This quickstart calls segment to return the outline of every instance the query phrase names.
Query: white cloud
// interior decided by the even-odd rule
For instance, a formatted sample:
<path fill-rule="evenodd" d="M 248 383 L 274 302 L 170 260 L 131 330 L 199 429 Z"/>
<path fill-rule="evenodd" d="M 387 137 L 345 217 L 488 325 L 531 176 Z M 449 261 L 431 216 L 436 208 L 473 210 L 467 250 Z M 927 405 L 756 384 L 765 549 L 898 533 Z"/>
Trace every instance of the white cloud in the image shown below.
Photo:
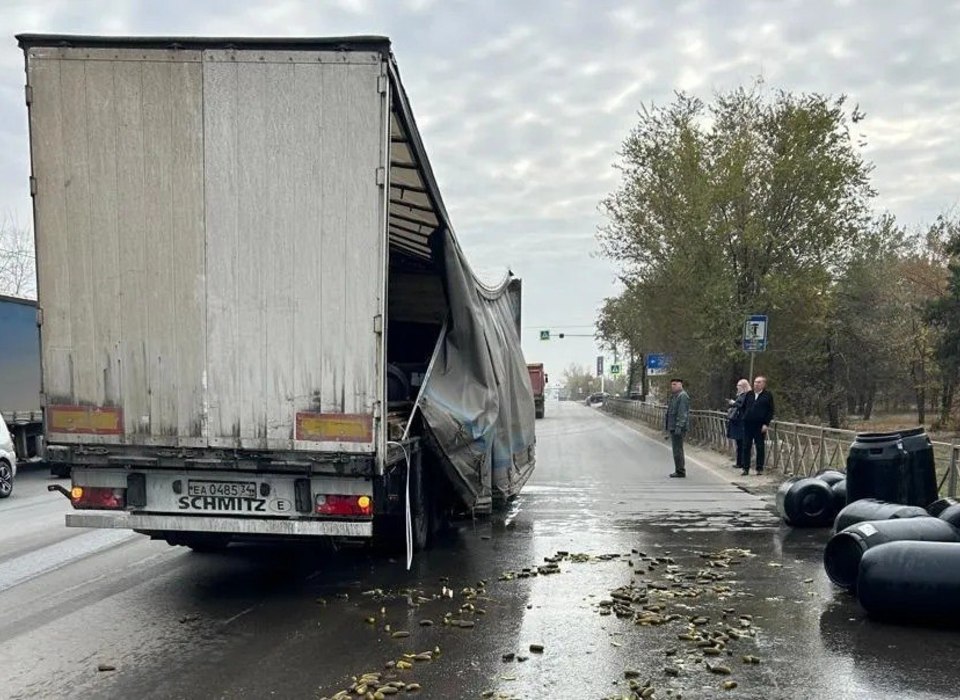
<path fill-rule="evenodd" d="M 877 207 L 889 209 L 908 225 L 931 220 L 938 212 L 957 203 L 960 184 L 960 146 L 953 132 L 960 121 L 960 44 L 952 40 L 960 28 L 960 4 L 917 0 L 892 3 L 857 0 L 686 2 L 584 0 L 470 3 L 457 0 L 279 0 L 269 3 L 226 0 L 131 3 L 118 0 L 13 0 L 0 4 L 0 26 L 12 32 L 255 35 L 389 34 L 445 199 L 465 249 L 476 266 L 511 267 L 525 278 L 525 317 L 531 324 L 590 321 L 603 298 L 616 292 L 615 271 L 608 262 L 594 258 L 599 199 L 616 187 L 618 174 L 610 166 L 642 103 L 667 103 L 679 88 L 709 100 L 712 92 L 750 83 L 761 73 L 771 88 L 847 95 L 869 115 L 857 128 L 869 142 L 864 154 L 876 164 Z M 0 207 L 29 222 L 31 215 L 22 56 L 11 37 L 0 43 Z M 548 363 L 589 362 L 594 351 L 589 341 L 582 347 L 532 346 Z"/>

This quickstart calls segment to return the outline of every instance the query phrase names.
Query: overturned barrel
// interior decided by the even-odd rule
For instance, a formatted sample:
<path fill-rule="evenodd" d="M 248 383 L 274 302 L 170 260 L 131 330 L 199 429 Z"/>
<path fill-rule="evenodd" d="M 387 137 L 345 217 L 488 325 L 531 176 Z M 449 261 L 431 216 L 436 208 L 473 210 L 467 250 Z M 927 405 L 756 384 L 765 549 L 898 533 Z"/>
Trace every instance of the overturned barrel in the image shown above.
<path fill-rule="evenodd" d="M 872 548 L 863 555 L 858 572 L 857 595 L 862 606 L 872 617 L 956 624 L 960 624 L 960 565 L 960 543 L 899 541 L 887 543 Z"/>
<path fill-rule="evenodd" d="M 870 499 L 865 499 L 854 501 L 850 499 L 848 482 L 847 487 L 847 499 L 849 504 L 842 509 L 837 516 L 834 525 L 834 531 L 839 532 L 859 522 L 923 517 L 929 515 L 925 509 L 915 506 L 907 506 Z"/>
<path fill-rule="evenodd" d="M 838 514 L 847 504 L 847 498 L 846 479 L 842 479 L 831 485 L 831 490 L 834 503 L 834 509 Z"/>
<path fill-rule="evenodd" d="M 834 470 L 825 470 L 815 475 L 815 478 L 820 479 L 832 487 L 835 484 L 846 479 L 845 475 L 841 472 Z"/>
<path fill-rule="evenodd" d="M 830 580 L 839 586 L 851 590 L 856 588 L 860 562 L 865 552 L 874 547 L 888 542 L 903 541 L 919 542 L 923 541 L 948 542 L 960 542 L 960 535 L 954 527 L 940 519 L 928 516 L 898 520 L 872 521 L 858 523 L 834 535 L 827 544 L 823 557 L 825 570 Z"/>
<path fill-rule="evenodd" d="M 932 516 L 939 517 L 941 513 L 949 507 L 958 504 L 958 501 L 949 497 L 944 497 L 933 502 L 926 507 L 927 512 Z"/>
<path fill-rule="evenodd" d="M 941 511 L 937 517 L 942 520 L 948 523 L 954 527 L 960 529 L 960 505 L 951 505 Z"/>
<path fill-rule="evenodd" d="M 793 478 L 784 482 L 778 490 L 776 499 L 779 515 L 789 524 L 796 527 L 826 527 L 832 522 L 835 513 L 833 495 L 830 486 L 825 482 L 816 478 Z"/>

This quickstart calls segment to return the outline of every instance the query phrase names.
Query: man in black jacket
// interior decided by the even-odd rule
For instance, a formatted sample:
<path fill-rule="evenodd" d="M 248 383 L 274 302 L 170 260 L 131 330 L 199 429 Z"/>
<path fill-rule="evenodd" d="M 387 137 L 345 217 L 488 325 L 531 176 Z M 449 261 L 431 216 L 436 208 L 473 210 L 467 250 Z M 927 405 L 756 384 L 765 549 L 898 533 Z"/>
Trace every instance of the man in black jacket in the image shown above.
<path fill-rule="evenodd" d="M 747 394 L 744 415 L 744 425 L 747 456 L 747 460 L 742 473 L 745 477 L 749 471 L 751 445 L 755 445 L 756 453 L 756 474 L 762 474 L 764 470 L 765 458 L 765 443 L 769 427 L 774 417 L 774 402 L 773 395 L 766 388 L 766 378 L 762 376 L 757 376 L 754 381 L 754 390 Z"/>

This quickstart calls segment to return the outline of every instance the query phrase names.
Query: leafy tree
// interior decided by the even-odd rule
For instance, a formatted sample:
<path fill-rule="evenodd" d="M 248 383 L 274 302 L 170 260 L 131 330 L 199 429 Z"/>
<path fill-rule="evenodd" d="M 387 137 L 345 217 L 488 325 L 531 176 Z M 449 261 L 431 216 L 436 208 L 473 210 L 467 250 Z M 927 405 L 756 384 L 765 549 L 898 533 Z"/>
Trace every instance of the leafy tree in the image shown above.
<path fill-rule="evenodd" d="M 585 399 L 590 393 L 600 392 L 600 380 L 581 365 L 571 364 L 563 373 L 563 383 L 567 390 L 569 397 L 574 400 Z"/>
<path fill-rule="evenodd" d="M 643 328 L 643 316 L 641 302 L 633 289 L 628 287 L 621 295 L 605 299 L 600 311 L 597 323 L 597 337 L 605 345 L 612 348 L 621 348 L 626 350 L 626 389 L 631 392 L 639 383 L 644 396 L 649 393 L 644 360 L 646 334 Z"/>
<path fill-rule="evenodd" d="M 878 395 L 891 386 L 895 386 L 903 380 L 902 364 L 898 355 L 896 337 L 899 331 L 901 310 L 897 296 L 897 274 L 900 261 L 908 247 L 907 236 L 891 216 L 882 216 L 867 232 L 833 289 L 833 320 L 831 338 L 836 355 L 837 385 L 836 409 L 859 414 L 864 419 L 870 419 Z M 846 407 L 842 406 L 840 398 L 846 398 Z"/>
<path fill-rule="evenodd" d="M 784 408 L 800 414 L 832 412 L 831 422 L 838 421 L 842 393 L 835 388 L 842 371 L 832 313 L 837 308 L 832 288 L 851 262 L 856 246 L 869 228 L 870 167 L 862 158 L 850 130 L 863 117 L 856 109 L 848 110 L 844 98 L 766 92 L 762 83 L 716 96 L 711 105 L 681 93 L 666 107 L 644 107 L 621 152 L 622 185 L 601 204 L 609 222 L 599 232 L 600 251 L 621 264 L 630 295 L 638 304 L 640 319 L 633 324 L 643 330 L 642 343 L 673 354 L 676 371 L 686 376 L 703 404 L 720 406 L 738 378 L 746 374 L 747 358 L 739 346 L 743 321 L 751 313 L 767 313 L 771 322 L 770 350 L 757 358 L 757 370 L 769 375 Z"/>
<path fill-rule="evenodd" d="M 950 258 L 947 266 L 948 274 L 943 292 L 936 298 L 927 303 L 925 317 L 939 332 L 934 344 L 934 352 L 941 376 L 941 384 L 939 422 L 944 425 L 949 422 L 960 378 L 960 223 L 940 217 L 935 225 L 935 230 L 945 238 L 944 252 Z"/>

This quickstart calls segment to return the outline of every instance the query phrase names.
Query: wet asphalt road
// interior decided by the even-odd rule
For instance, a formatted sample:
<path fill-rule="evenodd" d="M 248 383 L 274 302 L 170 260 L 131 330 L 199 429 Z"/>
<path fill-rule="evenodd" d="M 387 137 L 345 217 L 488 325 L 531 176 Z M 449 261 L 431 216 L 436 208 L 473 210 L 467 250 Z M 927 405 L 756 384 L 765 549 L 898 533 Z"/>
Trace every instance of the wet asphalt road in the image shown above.
<path fill-rule="evenodd" d="M 831 588 L 819 563 L 826 532 L 781 528 L 765 500 L 731 486 L 723 472 L 689 464 L 687 481 L 670 480 L 670 446 L 585 407 L 549 402 L 546 419 L 538 423 L 538 469 L 513 512 L 490 521 L 459 523 L 434 549 L 415 558 L 413 570 L 366 552 L 236 547 L 221 555 L 199 555 L 124 532 L 65 529 L 62 524 L 68 501 L 46 491 L 46 473 L 24 470 L 12 498 L 0 503 L 0 698 L 320 698 L 351 686 L 350 676 L 377 671 L 406 654 L 440 650 L 433 661 L 413 662 L 413 669 L 388 672 L 405 682 L 420 682 L 422 698 L 480 698 L 485 691 L 516 698 L 596 698 L 625 696 L 630 690 L 625 671 L 636 672 L 635 686 L 654 686 L 654 698 L 947 698 L 960 696 L 960 633 L 884 625 L 867 620 L 852 598 Z M 647 586 L 647 598 L 632 605 L 629 618 L 603 614 L 613 589 L 634 583 L 634 595 Z M 731 628 L 742 633 L 715 656 L 703 658 L 696 635 Z M 559 560 L 559 573 L 517 578 L 523 567 L 537 567 L 560 551 L 593 555 Z M 654 616 L 678 616 L 665 624 L 640 626 L 633 620 L 645 602 Z M 711 673 L 704 662 L 730 668 L 730 676 Z M 448 618 L 473 622 L 471 629 L 442 624 Z M 679 639 L 697 617 L 693 640 Z M 509 653 L 530 657 L 524 662 L 502 660 Z M 742 655 L 758 656 L 760 665 L 743 664 Z M 543 644 L 543 653 L 531 653 L 530 644 Z"/>

